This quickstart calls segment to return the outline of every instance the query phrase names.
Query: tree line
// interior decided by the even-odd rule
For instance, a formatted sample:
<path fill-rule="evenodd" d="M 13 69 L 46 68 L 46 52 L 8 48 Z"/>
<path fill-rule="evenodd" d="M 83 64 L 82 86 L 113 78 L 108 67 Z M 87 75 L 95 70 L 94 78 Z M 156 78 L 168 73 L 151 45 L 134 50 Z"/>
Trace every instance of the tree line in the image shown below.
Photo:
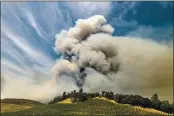
<path fill-rule="evenodd" d="M 49 104 L 53 104 L 64 100 L 68 98 L 70 98 L 71 102 L 75 103 L 78 102 L 83 102 L 90 99 L 97 97 L 104 97 L 110 100 L 113 100 L 117 102 L 118 103 L 125 104 L 129 104 L 133 106 L 140 106 L 146 108 L 151 108 L 155 109 L 168 113 L 174 113 L 174 104 L 171 104 L 167 101 L 160 101 L 157 94 L 155 94 L 150 98 L 152 99 L 141 97 L 143 96 L 137 95 L 132 95 L 114 94 L 111 90 L 110 92 L 102 91 L 102 93 L 101 94 L 97 92 L 93 93 L 89 93 L 83 92 L 83 91 L 82 87 L 78 92 L 75 90 L 74 90 L 71 92 L 65 93 L 67 92 L 63 92 L 62 96 L 58 96 L 54 98 L 54 99 L 47 103 Z"/>

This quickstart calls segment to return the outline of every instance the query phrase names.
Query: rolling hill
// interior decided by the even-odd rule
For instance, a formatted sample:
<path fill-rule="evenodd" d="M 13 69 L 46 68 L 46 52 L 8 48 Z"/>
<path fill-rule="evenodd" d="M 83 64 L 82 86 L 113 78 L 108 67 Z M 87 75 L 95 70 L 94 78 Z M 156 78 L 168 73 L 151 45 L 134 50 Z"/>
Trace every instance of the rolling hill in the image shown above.
<path fill-rule="evenodd" d="M 12 99 L 6 98 L 8 99 L 1 99 L 1 113 L 10 112 L 14 112 L 23 110 L 31 108 L 34 106 L 38 105 L 42 105 L 44 104 L 36 101 L 25 99 Z"/>
<path fill-rule="evenodd" d="M 39 105 L 38 104 L 40 105 L 44 103 L 42 103 L 37 101 L 25 99 L 16 99 L 12 98 L 14 99 L 7 98 L 5 99 L 1 99 L 1 103 L 8 104 L 15 104 L 22 105 L 26 104 L 27 105 L 37 105 L 35 104 Z"/>
<path fill-rule="evenodd" d="M 5 104 L 3 100 L 1 100 L 2 109 L 1 110 L 2 116 L 26 116 L 30 115 L 35 116 L 41 115 L 46 116 L 57 116 L 61 115 L 68 116 L 81 116 L 79 115 L 88 116 L 94 115 L 98 116 L 100 115 L 103 116 L 113 116 L 117 115 L 121 116 L 128 115 L 133 115 L 142 116 L 140 115 L 148 116 L 146 115 L 150 116 L 154 115 L 155 116 L 159 116 L 164 115 L 162 116 L 170 115 L 172 116 L 172 114 L 168 114 L 163 112 L 151 109 L 143 108 L 135 106 L 131 106 L 126 104 L 120 104 L 113 101 L 108 100 L 105 98 L 100 98 L 96 97 L 98 98 L 91 99 L 84 102 L 81 102 L 73 104 L 74 103 L 68 102 L 71 100 L 65 100 L 60 103 L 52 104 L 42 104 L 42 103 L 30 100 L 19 100 L 13 99 L 6 101 L 6 103 Z M 18 110 L 14 110 L 14 108 L 18 108 L 16 107 L 20 108 Z M 4 107 L 8 108 L 8 110 L 4 110 Z M 30 101 L 30 104 L 27 103 Z M 13 102 L 13 106 L 12 104 Z"/>

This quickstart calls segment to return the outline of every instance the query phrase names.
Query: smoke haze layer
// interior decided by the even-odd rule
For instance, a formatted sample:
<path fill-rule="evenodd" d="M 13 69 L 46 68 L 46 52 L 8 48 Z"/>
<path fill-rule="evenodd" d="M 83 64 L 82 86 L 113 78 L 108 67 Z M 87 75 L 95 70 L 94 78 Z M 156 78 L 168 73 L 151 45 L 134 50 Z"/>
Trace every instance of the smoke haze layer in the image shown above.
<path fill-rule="evenodd" d="M 167 44 L 159 43 L 149 39 L 143 38 L 124 37 L 116 36 L 111 36 L 114 30 L 111 25 L 106 24 L 106 20 L 103 16 L 97 15 L 87 19 L 81 19 L 77 20 L 76 25 L 68 30 L 62 30 L 56 37 L 55 50 L 63 56 L 62 58 L 69 61 L 70 65 L 66 65 L 67 69 L 71 68 L 71 64 L 72 65 L 76 64 L 75 69 L 77 70 L 66 70 L 67 72 L 71 71 L 77 74 L 77 79 L 79 74 L 79 70 L 84 67 L 85 79 L 81 87 L 88 91 L 99 91 L 106 90 L 113 91 L 117 93 L 121 93 L 138 94 L 145 96 L 150 96 L 155 93 L 158 93 L 162 99 L 172 99 L 173 73 L 173 46 L 168 46 Z M 53 70 L 53 74 L 62 72 L 59 70 Z M 61 75 L 57 75 L 53 78 L 61 78 Z M 54 65 L 60 67 L 60 63 Z"/>
<path fill-rule="evenodd" d="M 112 36 L 114 29 L 110 24 L 106 24 L 106 20 L 102 15 L 97 15 L 91 17 L 87 19 L 81 19 L 77 20 L 75 26 L 70 28 L 69 30 L 63 30 L 55 36 L 55 51 L 61 56 L 55 63 L 51 70 L 52 78 L 50 81 L 49 79 L 45 80 L 41 79 L 40 83 L 35 83 L 35 80 L 31 79 L 27 79 L 23 77 L 14 79 L 10 77 L 3 78 L 3 91 L 1 92 L 2 96 L 0 97 L 5 97 L 24 98 L 42 101 L 48 101 L 52 99 L 56 96 L 61 94 L 65 91 L 67 92 L 71 91 L 75 89 L 83 88 L 85 92 L 90 92 L 113 91 L 114 93 L 131 94 L 137 94 L 148 97 L 155 93 L 159 94 L 161 100 L 167 100 L 172 101 L 173 97 L 173 44 L 165 42 L 161 43 L 152 40 L 148 38 L 137 38 L 125 36 L 126 37 L 118 36 Z"/>

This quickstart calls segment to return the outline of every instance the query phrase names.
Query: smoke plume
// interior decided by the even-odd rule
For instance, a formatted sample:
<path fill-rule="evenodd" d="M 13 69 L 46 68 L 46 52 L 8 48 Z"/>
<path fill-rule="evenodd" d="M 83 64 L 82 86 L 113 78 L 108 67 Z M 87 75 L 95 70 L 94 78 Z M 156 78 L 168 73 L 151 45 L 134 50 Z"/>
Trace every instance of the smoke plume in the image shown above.
<path fill-rule="evenodd" d="M 114 29 L 111 25 L 107 24 L 106 20 L 103 16 L 97 15 L 91 17 L 87 19 L 81 19 L 77 20 L 75 26 L 70 28 L 69 30 L 63 30 L 58 34 L 56 35 L 55 46 L 55 51 L 61 56 L 55 63 L 51 70 L 51 76 L 49 72 L 44 71 L 49 74 L 44 76 L 43 75 L 39 76 L 43 78 L 35 80 L 31 77 L 25 78 L 27 76 L 21 75 L 16 77 L 15 73 L 10 74 L 5 72 L 1 82 L 3 89 L 1 92 L 1 97 L 7 98 L 7 97 L 31 99 L 40 101 L 44 102 L 49 101 L 58 95 L 62 94 L 64 91 L 68 92 L 76 89 L 83 88 L 85 92 L 90 92 L 113 91 L 114 93 L 129 94 L 136 94 L 148 97 L 155 93 L 159 94 L 161 100 L 167 100 L 172 101 L 173 97 L 173 44 L 165 42 L 160 43 L 150 39 L 129 37 L 127 36 L 124 37 L 120 36 L 113 36 Z M 48 77 L 52 77 L 51 81 Z"/>
<path fill-rule="evenodd" d="M 148 39 L 128 37 L 112 36 L 114 29 L 110 24 L 106 24 L 106 20 L 103 16 L 97 15 L 91 17 L 87 19 L 81 19 L 77 20 L 75 26 L 67 30 L 63 30 L 58 34 L 56 35 L 55 50 L 58 54 L 62 54 L 60 58 L 55 65 L 52 70 L 54 78 L 57 82 L 65 75 L 74 80 L 74 84 L 79 88 L 83 87 L 85 91 L 90 91 L 90 92 L 106 90 L 107 91 L 113 91 L 117 93 L 132 94 L 139 94 L 145 96 L 150 96 L 155 93 L 158 93 L 161 97 L 161 99 L 172 99 L 173 75 L 173 45 L 171 46 Z"/>

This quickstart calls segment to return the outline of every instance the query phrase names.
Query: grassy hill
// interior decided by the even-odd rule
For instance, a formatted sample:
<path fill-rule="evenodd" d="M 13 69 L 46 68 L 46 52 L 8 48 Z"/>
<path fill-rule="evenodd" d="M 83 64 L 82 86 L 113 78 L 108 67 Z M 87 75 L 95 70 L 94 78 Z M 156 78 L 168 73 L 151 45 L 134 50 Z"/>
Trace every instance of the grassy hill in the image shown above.
<path fill-rule="evenodd" d="M 10 112 L 14 112 L 27 109 L 32 108 L 34 106 L 38 105 L 42 105 L 44 104 L 36 101 L 24 99 L 1 99 L 1 113 Z"/>
<path fill-rule="evenodd" d="M 25 105 L 23 104 L 28 105 L 40 105 L 44 103 L 42 103 L 37 101 L 25 99 L 13 99 L 8 98 L 4 99 L 1 99 L 1 103 L 8 104 L 15 104 L 22 105 L 20 104 Z"/>
<path fill-rule="evenodd" d="M 117 103 L 113 101 L 110 101 L 105 98 L 94 98 L 96 99 L 91 99 L 84 102 L 81 102 L 73 104 L 67 100 L 62 101 L 61 103 L 51 104 L 44 104 L 40 103 L 32 102 L 34 104 L 29 105 L 25 105 L 29 102 L 26 99 L 27 103 L 26 104 L 24 99 L 23 101 L 23 105 L 21 104 L 19 105 L 22 107 L 26 106 L 30 106 L 32 107 L 23 108 L 25 109 L 18 111 L 20 110 L 13 111 L 12 109 L 20 104 L 13 104 L 14 106 L 9 107 L 9 110 L 5 112 L 2 112 L 1 116 L 21 116 L 32 115 L 36 116 L 40 115 L 51 116 L 65 115 L 63 116 L 80 116 L 78 115 L 89 116 L 93 115 L 98 116 L 100 115 L 105 116 L 113 116 L 118 115 L 122 116 L 127 115 L 135 115 L 139 116 L 143 115 L 147 116 L 153 116 L 151 115 L 159 116 L 163 115 L 164 116 L 169 115 L 169 114 L 159 111 L 150 109 L 142 108 L 135 106 L 133 106 L 122 104 Z M 1 103 L 1 104 L 5 104 L 10 106 L 9 102 L 7 103 Z M 21 102 L 13 102 L 13 100 L 10 101 L 13 103 L 21 103 Z M 4 106 L 2 105 L 2 107 L 1 112 Z"/>

